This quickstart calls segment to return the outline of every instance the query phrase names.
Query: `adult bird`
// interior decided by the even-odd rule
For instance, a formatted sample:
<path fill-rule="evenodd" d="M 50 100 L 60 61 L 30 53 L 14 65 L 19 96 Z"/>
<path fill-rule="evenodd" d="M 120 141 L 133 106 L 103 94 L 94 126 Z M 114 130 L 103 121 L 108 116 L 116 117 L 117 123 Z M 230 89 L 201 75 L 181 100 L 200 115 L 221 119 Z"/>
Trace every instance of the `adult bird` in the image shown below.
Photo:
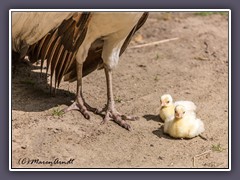
<path fill-rule="evenodd" d="M 13 12 L 12 17 L 12 59 L 21 59 L 25 56 L 28 55 L 31 62 L 35 62 L 41 58 L 41 69 L 43 66 L 43 61 L 47 60 L 47 72 L 50 71 L 51 78 L 50 82 L 52 87 L 54 81 L 55 90 L 59 85 L 62 79 L 70 82 L 77 81 L 77 87 L 76 98 L 73 104 L 66 108 L 65 112 L 72 110 L 79 110 L 85 118 L 90 119 L 89 111 L 93 111 L 83 98 L 82 87 L 82 78 L 97 69 L 104 69 L 107 83 L 107 102 L 106 113 L 102 123 L 112 119 L 121 126 L 131 131 L 130 125 L 125 120 L 134 118 L 120 114 L 115 107 L 112 85 L 112 72 L 117 65 L 121 54 L 124 52 L 136 31 L 144 24 L 148 16 L 148 12 Z"/>

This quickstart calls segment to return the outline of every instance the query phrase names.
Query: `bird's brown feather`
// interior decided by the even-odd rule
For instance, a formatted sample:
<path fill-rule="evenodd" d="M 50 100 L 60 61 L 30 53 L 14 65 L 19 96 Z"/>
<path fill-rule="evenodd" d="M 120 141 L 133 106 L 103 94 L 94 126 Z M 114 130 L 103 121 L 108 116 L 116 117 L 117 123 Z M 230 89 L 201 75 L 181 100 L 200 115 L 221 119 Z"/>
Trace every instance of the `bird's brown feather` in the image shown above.
<path fill-rule="evenodd" d="M 61 80 L 65 73 L 69 71 L 68 69 L 74 64 L 77 49 L 79 48 L 85 37 L 87 31 L 88 23 L 91 17 L 91 13 L 86 12 L 82 13 L 74 13 L 70 18 L 66 19 L 55 29 L 51 31 L 39 41 L 31 46 L 28 53 L 32 63 L 40 59 L 41 59 L 41 69 L 43 68 L 43 64 L 44 60 L 47 60 L 47 73 L 50 68 L 51 82 L 50 80 L 51 86 L 54 78 L 55 84 L 55 89 L 57 85 L 58 87 Z"/>
<path fill-rule="evenodd" d="M 55 88 L 59 86 L 62 78 L 64 77 L 64 81 L 72 82 L 76 80 L 77 75 L 76 70 L 76 56 L 77 50 L 81 45 L 85 37 L 87 31 L 88 23 L 91 18 L 91 13 L 86 12 L 82 13 L 78 13 L 76 12 L 70 17 L 62 22 L 57 28 L 52 30 L 47 34 L 38 42 L 30 46 L 28 54 L 30 56 L 31 62 L 35 62 L 41 58 L 41 69 L 43 68 L 43 64 L 44 60 L 47 60 L 47 67 L 46 74 L 50 68 L 51 81 L 51 85 L 55 80 L 54 84 Z M 83 77 L 89 74 L 98 68 L 104 63 L 101 57 L 103 48 L 103 39 L 100 38 L 93 42 L 88 52 L 88 55 L 83 65 Z M 131 40 L 136 31 L 143 25 L 148 17 L 148 12 L 145 12 L 140 19 L 137 24 L 132 30 L 127 37 L 120 51 L 120 57 L 124 51 L 125 51 Z"/>
<path fill-rule="evenodd" d="M 102 65 L 103 61 L 101 57 L 102 54 L 103 42 L 101 39 L 97 39 L 91 46 L 89 50 L 87 58 L 83 65 L 83 77 L 89 74 L 100 67 L 104 67 Z M 146 21 L 148 17 L 149 13 L 147 12 L 145 12 L 139 20 L 137 24 L 132 30 L 129 34 L 124 42 L 123 46 L 121 48 L 120 53 L 120 57 L 126 49 L 130 42 L 133 36 L 142 26 Z M 76 80 L 77 75 L 76 70 L 76 64 L 73 63 L 71 68 L 69 68 L 69 70 L 68 74 L 64 77 L 64 81 L 68 81 L 72 82 Z"/>

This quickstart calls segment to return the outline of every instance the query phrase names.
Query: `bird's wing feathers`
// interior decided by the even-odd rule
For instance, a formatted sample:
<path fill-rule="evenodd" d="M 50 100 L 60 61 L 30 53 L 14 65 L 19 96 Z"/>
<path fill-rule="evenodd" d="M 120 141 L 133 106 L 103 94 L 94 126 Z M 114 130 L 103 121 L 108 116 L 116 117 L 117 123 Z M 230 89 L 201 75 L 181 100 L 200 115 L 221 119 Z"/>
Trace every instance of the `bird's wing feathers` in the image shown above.
<path fill-rule="evenodd" d="M 85 12 L 83 13 L 74 13 L 70 18 L 66 19 L 55 29 L 51 31 L 39 41 L 31 46 L 29 51 L 29 55 L 32 62 L 36 61 L 41 58 L 41 67 L 42 69 L 44 59 L 48 60 L 47 61 L 47 73 L 50 68 L 51 78 L 51 85 L 54 77 L 55 81 L 55 87 L 58 86 L 61 80 L 65 73 L 67 73 L 74 62 L 77 51 L 84 39 L 87 31 L 88 23 L 91 17 L 91 13 Z"/>
<path fill-rule="evenodd" d="M 101 39 L 97 39 L 91 46 L 89 50 L 87 59 L 86 60 L 83 65 L 83 76 L 85 76 L 89 74 L 100 67 L 100 69 L 101 69 L 103 61 L 101 57 L 103 45 L 103 40 Z M 120 53 L 120 57 L 124 51 L 125 51 L 131 40 L 133 35 L 135 34 L 137 30 L 139 30 L 146 21 L 148 17 L 149 13 L 147 12 L 145 12 L 139 20 L 135 27 L 132 30 L 129 34 L 124 42 L 123 46 L 121 48 Z M 65 76 L 64 77 L 64 81 L 68 81 L 72 82 L 72 81 L 76 80 L 76 69 L 74 64 L 70 69 L 71 71 Z"/>
<path fill-rule="evenodd" d="M 190 124 L 191 122 L 191 127 L 189 133 L 189 137 L 191 138 L 197 136 L 203 132 L 205 131 L 204 125 L 203 123 L 200 119 L 194 118 L 192 118 Z"/>
<path fill-rule="evenodd" d="M 137 24 L 132 30 L 126 39 L 121 49 L 120 54 L 120 55 L 125 51 L 131 40 L 136 31 L 138 31 L 146 21 L 148 17 L 149 13 L 147 12 L 145 12 L 139 20 Z"/>
<path fill-rule="evenodd" d="M 76 13 L 72 16 L 65 20 L 56 28 L 52 30 L 38 42 L 30 46 L 28 53 L 32 62 L 34 62 L 41 58 L 41 68 L 42 70 L 44 60 L 47 59 L 47 73 L 50 68 L 51 78 L 50 82 L 52 86 L 53 77 L 55 80 L 55 87 L 59 85 L 62 78 L 64 77 L 64 81 L 69 81 L 71 82 L 76 80 L 76 56 L 77 50 L 80 46 L 84 39 L 87 31 L 88 23 L 91 18 L 91 13 L 83 12 L 85 13 Z M 103 62 L 102 57 L 101 59 L 103 45 L 103 41 L 101 38 L 93 42 L 88 52 L 88 56 L 83 65 L 83 77 L 89 74 L 101 66 Z M 129 34 L 124 43 L 121 49 L 120 56 L 126 49 L 136 31 L 144 24 L 148 17 L 148 12 L 145 12 L 139 20 L 136 26 L 132 30 Z"/>

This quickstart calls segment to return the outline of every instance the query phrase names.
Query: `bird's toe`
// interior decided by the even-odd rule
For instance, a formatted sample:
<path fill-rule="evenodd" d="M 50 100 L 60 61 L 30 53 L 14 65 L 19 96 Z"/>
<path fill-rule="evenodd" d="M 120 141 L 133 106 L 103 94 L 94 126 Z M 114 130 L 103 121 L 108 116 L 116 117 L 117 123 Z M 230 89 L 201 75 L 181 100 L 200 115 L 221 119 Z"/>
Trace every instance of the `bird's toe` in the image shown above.
<path fill-rule="evenodd" d="M 107 111 L 105 116 L 101 123 L 100 124 L 102 125 L 109 121 L 111 119 L 110 114 L 111 114 L 110 111 Z"/>
<path fill-rule="evenodd" d="M 85 105 L 78 103 L 78 101 L 73 102 L 69 107 L 68 107 L 62 110 L 65 112 L 65 113 L 73 110 L 77 110 L 81 112 L 81 114 L 85 117 L 83 118 L 90 119 L 90 116 L 88 111 Z"/>
<path fill-rule="evenodd" d="M 112 119 L 118 124 L 124 128 L 130 131 L 132 130 L 131 126 L 123 119 L 122 115 L 120 115 L 117 113 L 112 113 Z"/>
<path fill-rule="evenodd" d="M 141 119 L 137 116 L 133 116 L 121 115 L 122 119 L 125 120 L 135 121 Z"/>
<path fill-rule="evenodd" d="M 102 122 L 100 123 L 103 124 L 104 124 L 110 120 L 112 120 L 118 124 L 122 127 L 130 131 L 132 130 L 131 126 L 124 120 L 133 120 L 138 118 L 136 117 L 132 117 L 124 115 L 122 115 L 119 113 L 115 111 L 108 110 L 107 109 L 106 114 Z"/>

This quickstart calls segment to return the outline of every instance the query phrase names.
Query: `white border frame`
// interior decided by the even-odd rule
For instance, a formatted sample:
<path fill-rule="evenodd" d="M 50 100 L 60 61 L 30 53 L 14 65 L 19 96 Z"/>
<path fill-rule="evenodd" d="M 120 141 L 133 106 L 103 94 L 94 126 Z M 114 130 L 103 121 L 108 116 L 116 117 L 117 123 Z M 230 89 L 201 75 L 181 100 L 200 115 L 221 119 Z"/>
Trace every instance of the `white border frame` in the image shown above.
<path fill-rule="evenodd" d="M 9 12 L 9 70 L 9 171 L 231 171 L 231 113 L 231 10 L 229 9 L 10 9 Z M 57 12 L 63 12 L 67 11 L 72 12 L 76 11 L 83 12 L 128 12 L 126 11 L 137 12 L 145 11 L 152 12 L 203 12 L 207 11 L 214 12 L 224 11 L 229 13 L 228 20 L 228 78 L 228 123 L 229 121 L 228 128 L 228 158 L 229 156 L 228 162 L 229 168 L 223 169 L 219 169 L 215 168 L 211 169 L 203 169 L 199 168 L 199 169 L 182 168 L 176 169 L 178 168 L 161 168 L 157 169 L 145 168 L 130 168 L 126 169 L 122 168 L 109 168 L 99 169 L 93 168 L 85 169 L 81 168 L 77 169 L 69 168 L 39 168 L 23 168 L 19 169 L 11 167 L 12 163 L 12 123 L 12 103 L 11 105 L 12 100 L 11 96 L 12 96 L 12 66 L 11 68 L 12 60 L 12 55 L 11 26 L 11 16 L 12 12 L 39 12 L 37 11 L 44 12 L 48 12 L 52 11 Z"/>

